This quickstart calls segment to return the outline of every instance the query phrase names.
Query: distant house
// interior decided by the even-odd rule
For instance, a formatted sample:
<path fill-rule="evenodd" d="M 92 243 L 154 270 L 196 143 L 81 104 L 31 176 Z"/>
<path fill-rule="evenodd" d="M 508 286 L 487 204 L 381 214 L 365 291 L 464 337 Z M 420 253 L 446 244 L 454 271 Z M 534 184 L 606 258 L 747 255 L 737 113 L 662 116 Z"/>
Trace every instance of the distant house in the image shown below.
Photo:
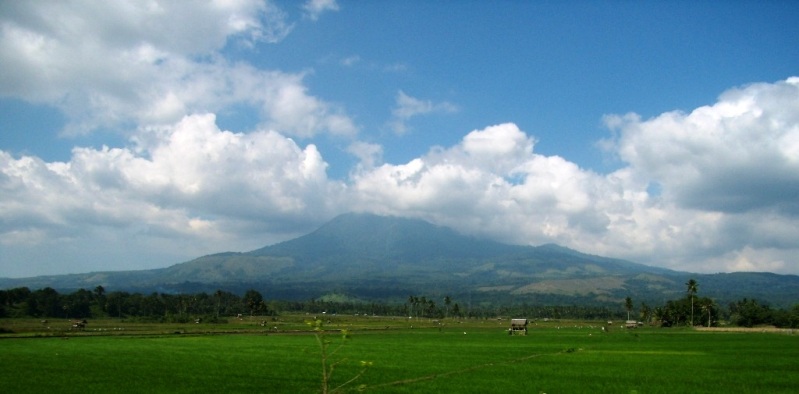
<path fill-rule="evenodd" d="M 637 328 L 638 326 L 638 322 L 634 320 L 627 320 L 625 323 L 625 327 L 628 328 Z"/>
<path fill-rule="evenodd" d="M 511 319 L 511 326 L 509 330 L 509 335 L 519 334 L 523 335 L 527 335 L 527 331 L 528 319 Z"/>

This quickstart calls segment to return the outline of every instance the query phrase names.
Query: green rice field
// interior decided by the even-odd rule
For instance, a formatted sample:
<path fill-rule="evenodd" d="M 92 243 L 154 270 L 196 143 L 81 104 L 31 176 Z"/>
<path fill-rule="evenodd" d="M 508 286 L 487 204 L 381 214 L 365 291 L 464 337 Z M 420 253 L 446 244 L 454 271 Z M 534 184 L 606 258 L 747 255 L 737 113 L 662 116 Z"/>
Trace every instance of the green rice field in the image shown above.
<path fill-rule="evenodd" d="M 799 384 L 799 333 L 752 330 L 741 332 L 696 331 L 684 328 L 652 328 L 624 329 L 613 325 L 602 331 L 603 322 L 532 322 L 527 336 L 507 334 L 508 320 L 420 320 L 362 317 L 325 317 L 323 340 L 329 341 L 327 364 L 335 366 L 327 388 L 339 392 L 419 393 L 795 393 Z M 313 331 L 304 322 L 306 316 L 292 316 L 266 321 L 254 318 L 234 319 L 224 325 L 132 323 L 110 319 L 89 322 L 84 331 L 73 331 L 65 321 L 43 323 L 32 320 L 0 320 L 0 393 L 54 392 L 59 393 L 314 393 L 323 392 L 321 350 Z M 341 329 L 350 331 L 350 339 L 342 340 Z"/>

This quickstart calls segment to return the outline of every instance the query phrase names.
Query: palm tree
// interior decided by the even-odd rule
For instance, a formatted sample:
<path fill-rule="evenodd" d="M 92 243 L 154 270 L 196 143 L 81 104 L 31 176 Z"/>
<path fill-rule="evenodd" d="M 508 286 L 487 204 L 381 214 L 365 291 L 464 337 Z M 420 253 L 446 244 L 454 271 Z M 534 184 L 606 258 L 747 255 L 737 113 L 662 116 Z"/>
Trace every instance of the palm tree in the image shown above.
<path fill-rule="evenodd" d="M 103 286 L 99 285 L 94 288 L 95 300 L 96 304 L 101 311 L 105 312 L 105 304 L 104 300 L 105 290 Z"/>
<path fill-rule="evenodd" d="M 646 323 L 648 324 L 650 321 L 652 312 L 650 307 L 644 302 L 642 302 L 640 311 L 642 320 Z"/>
<path fill-rule="evenodd" d="M 218 289 L 214 294 L 217 301 L 216 316 L 218 319 L 220 315 L 221 303 L 223 293 L 221 289 Z"/>
<path fill-rule="evenodd" d="M 631 298 L 632 297 L 627 296 L 625 300 L 625 308 L 627 312 L 627 319 L 629 322 L 630 318 L 630 312 L 632 311 L 633 307 L 633 302 Z"/>
<path fill-rule="evenodd" d="M 691 304 L 691 326 L 693 326 L 694 320 L 693 321 L 694 313 L 694 299 L 696 294 L 698 290 L 698 283 L 694 279 L 690 279 L 685 285 L 687 286 L 687 292 L 690 298 Z"/>
<path fill-rule="evenodd" d="M 712 299 L 708 298 L 703 298 L 705 299 L 700 300 L 700 306 L 703 311 L 707 312 L 708 319 L 707 322 L 707 327 L 711 327 L 711 316 L 714 306 L 715 308 L 715 303 Z"/>
<path fill-rule="evenodd" d="M 653 311 L 653 314 L 655 318 L 660 325 L 662 325 L 664 320 L 666 316 L 666 312 L 663 307 L 655 307 Z"/>

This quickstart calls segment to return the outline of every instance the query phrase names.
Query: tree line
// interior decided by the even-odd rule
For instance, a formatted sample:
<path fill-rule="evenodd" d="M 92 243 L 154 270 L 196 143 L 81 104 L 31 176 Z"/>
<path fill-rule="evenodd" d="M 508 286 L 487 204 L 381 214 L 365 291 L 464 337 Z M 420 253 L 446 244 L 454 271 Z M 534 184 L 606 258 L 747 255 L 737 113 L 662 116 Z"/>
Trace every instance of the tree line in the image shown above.
<path fill-rule="evenodd" d="M 174 294 L 154 292 L 148 294 L 120 291 L 107 292 L 102 285 L 90 290 L 82 289 L 69 293 L 61 293 L 50 287 L 34 290 L 24 287 L 0 290 L 0 317 L 25 317 L 79 319 L 108 317 L 166 322 L 188 322 L 200 318 L 208 322 L 222 322 L 228 317 L 242 315 L 270 316 L 285 312 L 360 314 L 422 318 L 477 318 L 518 317 L 560 319 L 607 320 L 635 320 L 664 327 L 679 326 L 717 326 L 722 322 L 747 327 L 762 325 L 799 328 L 799 304 L 788 310 L 771 308 L 768 304 L 747 298 L 731 303 L 725 308 L 715 303 L 712 299 L 698 296 L 699 285 L 692 279 L 686 283 L 686 296 L 653 307 L 642 302 L 637 311 L 631 298 L 627 297 L 619 308 L 597 305 L 560 305 L 510 304 L 460 302 L 449 296 L 410 295 L 407 299 L 393 302 L 335 301 L 312 299 L 302 301 L 268 300 L 257 290 L 249 289 L 241 295 L 221 290 L 210 293 Z"/>
<path fill-rule="evenodd" d="M 717 304 L 713 299 L 698 296 L 699 285 L 696 280 L 690 279 L 685 283 L 686 296 L 675 300 L 668 300 L 663 305 L 652 307 L 643 302 L 638 310 L 641 321 L 645 323 L 658 325 L 662 327 L 683 326 L 704 326 L 708 327 L 717 326 L 722 322 L 741 327 L 751 327 L 763 325 L 770 325 L 783 328 L 799 328 L 799 303 L 789 310 L 771 308 L 768 304 L 745 298 L 731 303 L 725 308 Z M 624 307 L 629 315 L 634 309 L 632 298 L 626 297 Z"/>
<path fill-rule="evenodd" d="M 269 314 L 270 310 L 260 293 L 254 290 L 247 291 L 243 296 L 220 290 L 214 293 L 180 294 L 152 293 L 147 295 L 122 291 L 106 292 L 103 286 L 97 286 L 92 290 L 80 289 L 71 293 L 62 294 L 49 287 L 32 291 L 28 287 L 23 287 L 0 291 L 0 317 L 40 317 L 74 319 L 83 318 L 115 317 L 122 318 L 145 318 L 162 321 L 186 322 L 197 317 L 206 317 L 212 321 L 221 317 L 242 314 Z"/>
<path fill-rule="evenodd" d="M 49 287 L 32 291 L 28 287 L 0 290 L 0 317 L 64 318 L 69 319 L 108 317 L 166 322 L 188 322 L 201 318 L 207 322 L 221 322 L 227 317 L 242 315 L 270 316 L 285 312 L 360 314 L 438 319 L 443 318 L 464 318 L 485 319 L 503 316 L 560 319 L 615 319 L 620 317 L 622 312 L 605 306 L 568 305 L 562 306 L 523 304 L 505 305 L 482 302 L 460 302 L 449 296 L 411 295 L 405 300 L 398 299 L 393 302 L 334 301 L 312 298 L 308 300 L 266 300 L 260 292 L 250 289 L 240 295 L 226 291 L 218 290 L 210 294 L 202 292 L 187 294 L 153 293 L 145 294 L 120 291 L 108 292 L 100 285 L 91 290 L 82 289 L 69 293 L 60 293 Z"/>

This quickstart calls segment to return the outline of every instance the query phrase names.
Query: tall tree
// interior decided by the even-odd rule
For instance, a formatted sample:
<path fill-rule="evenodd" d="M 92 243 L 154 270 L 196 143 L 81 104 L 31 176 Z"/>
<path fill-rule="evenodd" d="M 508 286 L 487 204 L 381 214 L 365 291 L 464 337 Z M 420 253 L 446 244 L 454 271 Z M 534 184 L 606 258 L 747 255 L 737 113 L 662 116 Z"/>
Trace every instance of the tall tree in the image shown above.
<path fill-rule="evenodd" d="M 264 304 L 262 295 L 257 290 L 251 289 L 244 293 L 243 302 L 250 311 L 251 316 L 253 316 L 255 312 L 261 309 Z"/>
<path fill-rule="evenodd" d="M 692 327 L 694 324 L 694 299 L 698 291 L 698 283 L 692 278 L 685 284 L 687 287 L 687 292 L 689 296 L 691 303 L 691 316 L 690 323 Z"/>
<path fill-rule="evenodd" d="M 99 285 L 94 288 L 94 302 L 97 308 L 97 312 L 105 312 L 105 308 L 106 304 L 105 299 L 105 288 L 101 285 Z"/>
<path fill-rule="evenodd" d="M 431 299 L 429 301 L 428 299 L 428 304 L 427 311 L 428 317 L 430 317 L 434 315 L 436 310 L 435 302 Z"/>
<path fill-rule="evenodd" d="M 221 304 L 223 293 L 221 289 L 217 289 L 214 295 L 217 301 L 216 312 L 216 317 L 219 318 L 220 314 Z"/>
<path fill-rule="evenodd" d="M 627 296 L 625 299 L 625 308 L 627 312 L 627 319 L 629 322 L 630 318 L 630 312 L 632 311 L 633 307 L 633 302 L 631 298 L 632 297 Z"/>
<path fill-rule="evenodd" d="M 650 307 L 644 302 L 641 303 L 640 312 L 642 321 L 648 324 L 650 323 L 652 311 Z"/>
<path fill-rule="evenodd" d="M 444 299 L 444 303 L 446 308 L 446 312 L 445 317 L 448 317 L 449 307 L 452 301 L 449 295 L 446 295 Z"/>
<path fill-rule="evenodd" d="M 704 298 L 700 300 L 700 305 L 701 309 L 707 313 L 707 327 L 711 327 L 711 315 L 715 306 L 715 302 L 712 299 L 708 298 Z"/>

